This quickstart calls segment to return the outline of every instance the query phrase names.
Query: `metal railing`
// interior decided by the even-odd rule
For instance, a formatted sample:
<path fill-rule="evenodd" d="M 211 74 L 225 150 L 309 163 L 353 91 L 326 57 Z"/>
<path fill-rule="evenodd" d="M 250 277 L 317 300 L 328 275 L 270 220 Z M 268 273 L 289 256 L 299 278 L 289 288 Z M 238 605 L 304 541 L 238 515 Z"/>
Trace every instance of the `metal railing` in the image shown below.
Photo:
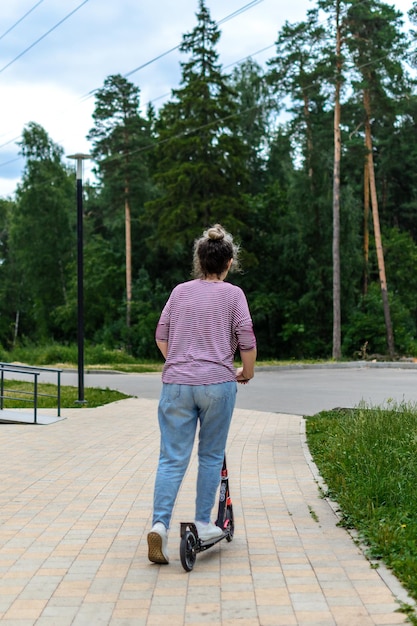
<path fill-rule="evenodd" d="M 4 410 L 4 404 L 5 400 L 13 400 L 21 402 L 33 403 L 34 423 L 37 424 L 38 400 L 39 397 L 45 397 L 56 398 L 57 402 L 57 416 L 60 417 L 61 407 L 61 369 L 37 367 L 24 365 L 17 365 L 8 363 L 0 362 L 0 410 Z M 25 380 L 26 376 L 33 377 L 33 389 L 29 391 L 8 388 L 5 391 L 5 373 L 19 374 L 19 380 Z M 57 373 L 57 394 L 52 394 L 40 393 L 38 389 L 38 379 L 42 374 L 48 372 Z M 22 395 L 17 396 L 13 396 L 14 393 Z"/>

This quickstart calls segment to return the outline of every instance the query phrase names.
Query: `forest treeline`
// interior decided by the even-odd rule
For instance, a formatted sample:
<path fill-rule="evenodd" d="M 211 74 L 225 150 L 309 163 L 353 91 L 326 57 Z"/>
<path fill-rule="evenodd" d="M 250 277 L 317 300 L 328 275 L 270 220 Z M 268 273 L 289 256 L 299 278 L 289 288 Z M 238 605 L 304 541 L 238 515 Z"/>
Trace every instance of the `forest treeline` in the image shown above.
<path fill-rule="evenodd" d="M 374 0 L 319 0 L 300 23 L 286 23 L 277 34 L 275 50 L 264 68 L 250 57 L 226 72 L 221 65 L 217 48 L 221 33 L 203 0 L 198 1 L 195 28 L 182 36 L 181 82 L 161 108 L 142 110 L 139 87 L 120 75 L 109 75 L 95 95 L 95 106 L 89 136 L 97 182 L 84 182 L 84 332 L 87 343 L 125 350 L 137 358 L 155 358 L 154 329 L 161 310 L 174 284 L 190 278 L 193 240 L 208 226 L 219 221 L 241 243 L 243 272 L 229 277 L 246 292 L 258 340 L 260 358 L 363 358 L 370 355 L 417 356 L 417 102 L 414 63 L 415 36 L 393 6 Z M 25 343 L 75 344 L 77 329 L 77 239 L 74 172 L 62 150 L 35 120 L 24 127 L 19 146 L 26 165 L 14 197 L 0 200 L 0 345 L 5 351 Z M 408 13 L 412 22 L 417 14 L 416 4 Z"/>

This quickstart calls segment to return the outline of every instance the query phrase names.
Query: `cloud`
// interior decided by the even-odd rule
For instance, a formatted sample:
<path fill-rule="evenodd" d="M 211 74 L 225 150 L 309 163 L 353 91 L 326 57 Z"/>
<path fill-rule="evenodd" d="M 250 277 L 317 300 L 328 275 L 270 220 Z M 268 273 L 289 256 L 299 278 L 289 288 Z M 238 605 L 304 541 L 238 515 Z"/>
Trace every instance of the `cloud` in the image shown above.
<path fill-rule="evenodd" d="M 21 179 L 19 174 L 19 176 L 15 178 L 6 177 L 6 178 L 0 177 L 1 199 L 13 198 L 16 191 L 18 185 Z"/>
<path fill-rule="evenodd" d="M 20 135 L 23 129 L 29 122 L 34 121 L 44 127 L 53 140 L 57 143 L 67 142 L 69 149 L 74 147 L 75 138 L 79 137 L 80 133 L 87 133 L 92 123 L 91 116 L 94 105 L 93 99 L 82 103 L 73 91 L 64 85 L 60 85 L 54 82 L 45 81 L 35 83 L 28 87 L 27 83 L 18 82 L 11 85 L 5 85 L 2 89 L 2 109 L 3 117 L 11 122 L 7 130 L 3 129 L 2 138 L 2 143 L 10 140 L 13 136 Z M 28 106 L 28 97 L 30 101 L 30 106 Z M 85 145 L 79 147 L 85 149 Z"/>

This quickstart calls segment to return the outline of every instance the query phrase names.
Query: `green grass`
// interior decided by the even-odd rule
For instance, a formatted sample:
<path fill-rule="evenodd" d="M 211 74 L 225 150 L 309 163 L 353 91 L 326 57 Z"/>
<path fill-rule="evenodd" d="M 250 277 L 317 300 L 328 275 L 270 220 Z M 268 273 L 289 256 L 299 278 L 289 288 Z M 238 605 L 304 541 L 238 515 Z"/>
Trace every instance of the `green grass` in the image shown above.
<path fill-rule="evenodd" d="M 78 388 L 69 386 L 61 386 L 61 408 L 81 408 L 86 405 L 89 409 L 130 397 L 120 392 L 108 389 L 99 389 L 86 387 L 84 391 L 85 405 L 77 402 L 78 398 Z M 4 382 L 4 409 L 18 408 L 22 409 L 33 410 L 33 383 L 13 380 L 8 380 Z M 57 386 L 52 384 L 43 384 L 38 384 L 38 408 L 57 408 Z"/>
<path fill-rule="evenodd" d="M 361 541 L 367 546 L 369 557 L 374 560 L 383 560 L 408 591 L 411 597 L 417 601 L 417 407 L 405 404 L 397 405 L 389 403 L 385 408 L 360 406 L 350 410 L 346 409 L 323 412 L 306 419 L 307 439 L 311 453 L 328 488 L 327 496 L 338 502 L 342 516 L 341 525 L 357 530 Z M 412 623 L 417 625 L 417 617 L 410 607 L 403 607 Z"/>

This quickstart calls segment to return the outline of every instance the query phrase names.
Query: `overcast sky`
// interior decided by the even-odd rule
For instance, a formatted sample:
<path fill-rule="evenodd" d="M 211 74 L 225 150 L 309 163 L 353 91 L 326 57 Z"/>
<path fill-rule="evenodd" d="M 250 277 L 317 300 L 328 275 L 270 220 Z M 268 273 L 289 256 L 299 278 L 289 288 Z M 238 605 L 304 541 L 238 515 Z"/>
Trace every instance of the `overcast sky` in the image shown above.
<path fill-rule="evenodd" d="M 94 90 L 102 87 L 106 77 L 113 74 L 121 74 L 140 87 L 143 108 L 151 100 L 157 109 L 178 85 L 180 74 L 179 61 L 186 58 L 177 51 L 167 52 L 180 44 L 183 34 L 192 30 L 196 24 L 198 0 L 4 0 L 0 9 L 0 86 L 1 100 L 0 133 L 0 197 L 12 196 L 21 175 L 23 162 L 18 156 L 18 141 L 25 125 L 33 121 L 43 126 L 53 141 L 63 147 L 66 154 L 90 151 L 86 136 L 93 125 Z M 225 69 L 250 56 L 262 65 L 273 56 L 277 34 L 285 21 L 296 22 L 304 19 L 308 9 L 317 4 L 308 0 L 205 0 L 213 20 L 220 22 L 221 38 L 218 48 L 221 63 Z M 396 0 L 395 7 L 404 13 L 412 6 L 412 0 Z M 88 179 L 88 166 L 84 174 Z"/>

